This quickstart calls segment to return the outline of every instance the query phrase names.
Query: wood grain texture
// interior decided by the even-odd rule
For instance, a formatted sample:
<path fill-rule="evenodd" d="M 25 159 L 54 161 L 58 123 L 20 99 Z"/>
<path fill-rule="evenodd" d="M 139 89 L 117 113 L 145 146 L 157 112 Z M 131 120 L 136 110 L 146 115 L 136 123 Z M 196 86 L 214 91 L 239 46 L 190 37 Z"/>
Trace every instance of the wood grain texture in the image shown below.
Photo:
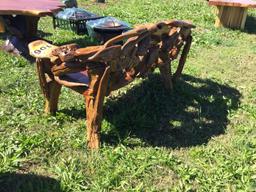
<path fill-rule="evenodd" d="M 209 5 L 222 6 L 238 7 L 251 8 L 256 8 L 256 1 L 250 0 L 209 0 Z"/>
<path fill-rule="evenodd" d="M 6 32 L 5 31 L 5 27 L 3 18 L 0 16 L 0 33 Z"/>
<path fill-rule="evenodd" d="M 237 7 L 219 6 L 217 6 L 218 10 L 216 19 L 215 23 L 215 27 L 225 27 L 237 29 L 244 29 L 246 19 L 247 15 L 247 8 Z"/>
<path fill-rule="evenodd" d="M 245 24 L 247 16 L 247 13 L 248 9 L 244 9 L 244 10 L 241 17 L 241 23 L 240 28 L 243 29 L 245 28 Z"/>
<path fill-rule="evenodd" d="M 58 11 L 62 8 L 66 6 L 58 0 L 0 0 L 0 15 L 22 15 L 39 16 L 43 16 L 50 15 L 54 12 Z"/>
<path fill-rule="evenodd" d="M 74 82 L 69 81 L 64 83 L 60 81 L 56 80 L 63 75 L 85 70 L 89 80 L 88 87 L 83 93 L 82 90 L 75 90 L 84 95 L 86 103 L 86 112 L 87 144 L 90 149 L 97 149 L 100 145 L 100 133 L 104 98 L 109 95 L 111 91 L 118 89 L 130 83 L 137 77 L 144 77 L 153 72 L 156 68 L 160 69 L 164 87 L 169 90 L 173 90 L 173 81 L 178 79 L 182 72 L 192 41 L 191 30 L 194 26 L 191 23 L 177 20 L 165 21 L 152 24 L 146 24 L 135 27 L 134 29 L 111 39 L 101 46 L 94 46 L 73 50 L 72 45 L 66 45 L 53 50 L 54 46 L 42 41 L 36 41 L 29 44 L 30 52 L 32 56 L 39 58 L 45 58 L 53 63 L 50 64 L 46 62 L 40 63 L 41 75 L 43 78 L 39 78 L 42 85 L 46 84 L 50 86 L 44 86 L 49 91 L 45 94 L 46 100 L 46 112 L 55 113 L 57 106 L 60 87 L 56 87 L 55 82 L 68 87 L 74 90 Z M 179 58 L 178 66 L 173 76 L 171 70 L 171 61 Z M 53 77 L 53 81 L 49 84 L 45 83 L 44 75 L 46 72 L 48 76 Z M 42 66 L 49 66 L 51 70 L 44 71 Z M 57 90 L 54 92 L 52 87 Z M 181 51 L 181 58 L 179 56 Z"/>

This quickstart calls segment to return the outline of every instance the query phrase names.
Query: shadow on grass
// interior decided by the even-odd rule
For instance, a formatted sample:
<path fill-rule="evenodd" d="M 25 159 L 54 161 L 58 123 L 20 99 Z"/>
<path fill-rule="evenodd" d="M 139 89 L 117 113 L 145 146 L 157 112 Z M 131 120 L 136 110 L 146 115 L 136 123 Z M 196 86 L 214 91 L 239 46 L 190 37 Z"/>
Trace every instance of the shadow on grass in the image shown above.
<path fill-rule="evenodd" d="M 184 75 L 182 81 L 177 82 L 175 89 L 172 93 L 165 90 L 162 85 L 161 80 L 159 75 L 153 75 L 147 80 L 127 91 L 127 93 L 114 100 L 108 100 L 104 117 L 110 124 L 112 128 L 103 135 L 103 141 L 113 143 L 120 141 L 127 145 L 141 145 L 142 143 L 148 146 L 160 146 L 176 148 L 177 147 L 185 147 L 199 145 L 207 143 L 210 138 L 224 133 L 228 122 L 228 111 L 238 109 L 240 94 L 237 90 L 226 85 L 221 85 L 209 79 L 205 80 L 186 75 Z"/>
<path fill-rule="evenodd" d="M 251 16 L 247 16 L 246 23 L 245 22 L 245 27 L 244 31 L 250 34 L 256 34 L 256 17 Z"/>
<path fill-rule="evenodd" d="M 222 85 L 208 79 L 202 79 L 183 74 L 183 79 L 176 83 L 174 91 L 172 92 L 164 90 L 159 74 L 152 74 L 149 78 L 127 90 L 127 93 L 112 98 L 108 98 L 104 106 L 104 119 L 102 129 L 102 141 L 107 144 L 114 145 L 121 143 L 130 146 L 148 146 L 169 147 L 173 148 L 186 147 L 205 144 L 210 138 L 224 133 L 228 122 L 228 111 L 237 109 L 239 104 L 240 95 L 239 91 L 227 85 Z M 85 117 L 84 110 L 78 110 L 74 108 L 67 110 L 62 110 L 62 112 L 70 115 L 78 119 Z"/>
<path fill-rule="evenodd" d="M 8 173 L 0 173 L 0 191 L 3 192 L 50 192 L 48 191 L 57 192 L 62 192 L 59 181 L 49 177 L 46 177 L 32 174 L 28 174 Z"/>

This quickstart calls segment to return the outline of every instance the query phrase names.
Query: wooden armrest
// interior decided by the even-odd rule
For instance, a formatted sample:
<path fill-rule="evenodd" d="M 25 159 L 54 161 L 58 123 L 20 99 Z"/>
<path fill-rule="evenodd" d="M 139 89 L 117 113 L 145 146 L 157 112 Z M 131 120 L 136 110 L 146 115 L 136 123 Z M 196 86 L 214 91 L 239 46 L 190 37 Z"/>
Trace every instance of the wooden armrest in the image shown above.
<path fill-rule="evenodd" d="M 71 61 L 73 60 L 75 56 L 74 57 L 75 53 L 75 50 L 78 49 L 78 45 L 74 43 L 73 44 L 69 44 L 61 46 L 57 48 L 52 51 L 52 55 L 58 57 L 62 62 Z"/>
<path fill-rule="evenodd" d="M 146 28 L 142 27 L 143 28 L 134 29 L 130 31 L 126 32 L 111 39 L 107 41 L 104 45 L 104 47 L 108 47 L 114 45 L 114 44 L 126 39 L 140 35 L 142 33 L 146 32 L 147 30 Z"/>
<path fill-rule="evenodd" d="M 166 24 L 172 27 L 182 27 L 191 28 L 195 28 L 196 26 L 192 24 L 193 23 L 189 21 L 177 20 L 172 20 L 168 21 L 164 21 Z"/>
<path fill-rule="evenodd" d="M 165 21 L 159 22 L 155 24 L 149 23 L 148 24 L 136 25 L 135 28 L 143 28 L 147 29 L 147 31 L 151 33 L 152 37 L 153 36 L 155 37 L 153 38 L 160 37 L 164 34 L 168 34 L 169 33 L 171 29 L 169 29 L 173 27 L 186 28 L 195 28 L 195 27 L 192 23 L 188 21 L 175 20 L 171 20 L 169 21 Z"/>
<path fill-rule="evenodd" d="M 143 28 L 143 27 L 147 29 L 148 32 L 152 35 L 156 36 L 160 36 L 164 33 L 168 33 L 169 32 L 169 28 L 170 28 L 166 22 L 157 22 L 159 23 L 154 24 L 156 23 L 149 23 L 136 25 L 136 28 Z"/>
<path fill-rule="evenodd" d="M 56 59 L 59 57 L 54 56 L 52 53 L 52 51 L 59 47 L 54 45 L 53 45 L 43 40 L 37 40 L 30 43 L 29 42 L 28 48 L 29 46 L 30 55 L 36 58 L 42 58 L 40 59 L 47 58 L 51 60 L 51 61 Z"/>
<path fill-rule="evenodd" d="M 95 54 L 87 59 L 90 61 L 101 62 L 108 62 L 115 59 L 119 58 L 119 57 L 121 53 L 121 47 L 123 46 L 119 45 L 113 45 L 115 46 L 108 47 L 100 50 Z"/>
<path fill-rule="evenodd" d="M 86 68 L 86 64 L 81 62 L 65 62 L 61 63 L 62 64 L 52 66 L 51 71 L 54 75 L 55 76 L 59 76 L 69 73 L 73 73 L 81 71 L 84 71 Z"/>
<path fill-rule="evenodd" d="M 80 48 L 76 50 L 74 54 L 75 54 L 75 57 L 78 57 L 82 59 L 87 59 L 92 56 L 100 50 L 103 49 L 103 46 L 91 46 L 84 48 Z"/>

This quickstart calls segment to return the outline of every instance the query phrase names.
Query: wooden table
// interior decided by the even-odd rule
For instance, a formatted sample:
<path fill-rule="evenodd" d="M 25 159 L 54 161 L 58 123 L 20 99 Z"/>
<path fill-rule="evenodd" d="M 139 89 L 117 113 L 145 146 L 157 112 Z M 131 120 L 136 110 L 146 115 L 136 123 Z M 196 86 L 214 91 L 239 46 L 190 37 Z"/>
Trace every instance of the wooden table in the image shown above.
<path fill-rule="evenodd" d="M 54 11 L 55 12 L 61 10 L 62 7 L 66 6 L 58 0 L 0 0 L 0 16 L 3 15 L 19 15 L 26 16 L 28 23 L 32 25 L 28 26 L 32 29 L 29 29 L 33 31 L 30 33 L 36 33 L 35 29 L 33 29 L 35 24 L 37 25 L 37 22 L 41 16 L 52 15 Z M 4 28 L 3 19 L 0 19 L 0 32 L 2 31 L 3 32 L 4 31 L 3 26 Z"/>
<path fill-rule="evenodd" d="M 11 47 L 13 47 L 20 51 L 20 49 L 28 51 L 27 45 L 31 40 L 35 40 L 37 36 L 37 32 L 38 22 L 40 17 L 50 15 L 62 9 L 65 5 L 58 0 L 0 0 L 0 33 L 7 31 L 10 35 L 8 39 L 3 47 L 7 52 L 11 52 L 15 49 L 10 50 L 10 46 L 6 46 L 11 41 L 13 41 Z"/>
<path fill-rule="evenodd" d="M 61 7 L 62 7 L 66 6 L 58 0 L 0 0 L 0 15 L 14 15 L 12 14 L 19 15 L 39 16 L 42 16 L 51 15 L 52 13 L 61 9 Z"/>
<path fill-rule="evenodd" d="M 209 0 L 209 5 L 217 6 L 218 11 L 217 13 L 217 17 L 215 22 L 215 26 L 218 27 L 227 27 L 231 28 L 244 29 L 246 19 L 247 15 L 247 9 L 250 8 L 256 8 L 256 1 L 250 0 Z"/>

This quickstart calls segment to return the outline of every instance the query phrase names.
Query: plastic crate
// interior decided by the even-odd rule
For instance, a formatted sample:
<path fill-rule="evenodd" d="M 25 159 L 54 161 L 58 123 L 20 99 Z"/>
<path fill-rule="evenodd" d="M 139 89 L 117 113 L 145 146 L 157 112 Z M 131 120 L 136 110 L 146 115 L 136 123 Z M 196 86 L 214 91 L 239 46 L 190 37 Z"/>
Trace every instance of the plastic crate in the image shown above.
<path fill-rule="evenodd" d="M 59 28 L 64 29 L 71 30 L 77 34 L 81 35 L 84 34 L 88 34 L 86 26 L 86 22 L 90 20 L 93 20 L 98 19 L 103 17 L 99 17 L 84 19 L 77 20 L 67 19 L 62 19 L 54 17 L 53 18 L 53 25 L 54 29 Z"/>

